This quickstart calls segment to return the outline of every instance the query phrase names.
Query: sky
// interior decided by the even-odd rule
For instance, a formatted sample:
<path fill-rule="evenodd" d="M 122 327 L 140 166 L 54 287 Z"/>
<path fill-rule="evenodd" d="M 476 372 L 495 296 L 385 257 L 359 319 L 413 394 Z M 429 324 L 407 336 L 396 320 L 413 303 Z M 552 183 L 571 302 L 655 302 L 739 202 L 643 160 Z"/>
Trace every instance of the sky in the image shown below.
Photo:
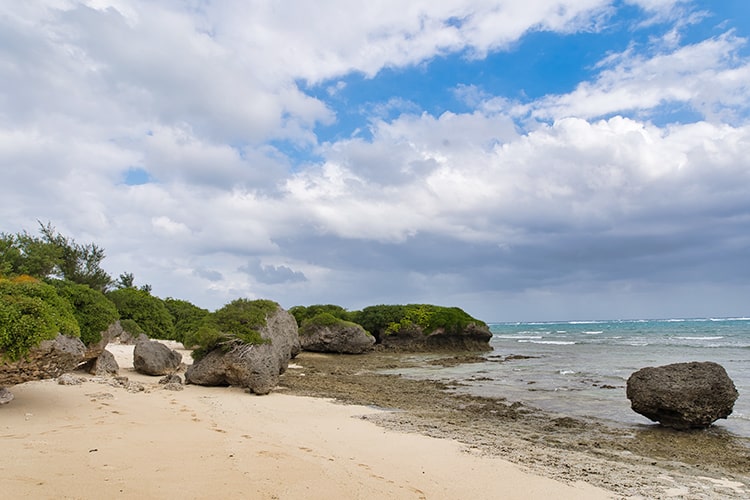
<path fill-rule="evenodd" d="M 750 316 L 750 3 L 745 0 L 409 0 L 315 0 L 41 0 L 30 2 L 0 0 L 0 233 L 37 232 L 40 221 L 81 243 L 95 243 L 107 251 L 103 266 L 113 277 L 133 272 L 136 285 L 151 284 L 154 295 L 184 299 L 211 310 L 238 298 L 275 300 L 284 306 L 336 303 L 353 311 L 374 304 L 427 303 L 459 307 L 487 322 L 603 319 Z"/>

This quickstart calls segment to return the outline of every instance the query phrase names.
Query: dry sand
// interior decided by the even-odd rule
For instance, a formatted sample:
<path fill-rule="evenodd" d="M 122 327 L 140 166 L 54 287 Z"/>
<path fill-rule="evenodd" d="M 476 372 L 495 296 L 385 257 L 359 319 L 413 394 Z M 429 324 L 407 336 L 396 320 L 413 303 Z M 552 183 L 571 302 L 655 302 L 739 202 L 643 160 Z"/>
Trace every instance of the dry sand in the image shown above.
<path fill-rule="evenodd" d="M 11 388 L 16 399 L 0 408 L 0 434 L 3 452 L 0 461 L 0 498 L 151 498 L 366 499 L 373 498 L 484 499 L 612 499 L 613 494 L 582 482 L 566 483 L 534 474 L 505 460 L 470 453 L 456 441 L 384 429 L 360 417 L 378 412 L 368 407 L 336 404 L 328 400 L 275 393 L 259 397 L 237 389 L 188 386 L 182 391 L 168 391 L 158 384 L 158 377 L 141 376 L 132 370 L 132 346 L 110 345 L 125 376 L 146 386 L 144 392 L 133 392 L 106 384 L 106 380 L 89 377 L 80 385 L 63 386 L 54 381 L 31 382 Z"/>

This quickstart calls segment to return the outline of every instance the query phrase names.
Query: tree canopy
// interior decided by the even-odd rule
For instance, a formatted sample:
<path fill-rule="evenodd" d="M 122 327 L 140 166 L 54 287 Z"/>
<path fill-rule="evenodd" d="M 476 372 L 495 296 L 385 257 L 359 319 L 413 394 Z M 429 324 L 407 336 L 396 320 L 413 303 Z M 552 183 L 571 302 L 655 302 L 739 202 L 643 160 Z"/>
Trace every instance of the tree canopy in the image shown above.
<path fill-rule="evenodd" d="M 105 251 L 94 243 L 82 244 L 76 243 L 74 239 L 63 236 L 49 223 L 45 225 L 40 222 L 40 236 L 33 236 L 25 231 L 14 234 L 0 233 L 0 274 L 7 276 L 29 275 L 40 279 L 54 277 L 89 286 L 94 290 L 105 291 L 112 284 L 112 279 L 101 267 L 101 263 L 105 257 Z"/>

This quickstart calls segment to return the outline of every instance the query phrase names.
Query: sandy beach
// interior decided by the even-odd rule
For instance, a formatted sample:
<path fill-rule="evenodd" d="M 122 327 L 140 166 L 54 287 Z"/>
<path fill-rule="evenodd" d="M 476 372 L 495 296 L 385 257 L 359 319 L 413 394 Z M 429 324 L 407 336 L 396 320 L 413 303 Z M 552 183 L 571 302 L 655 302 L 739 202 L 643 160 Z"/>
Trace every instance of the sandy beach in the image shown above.
<path fill-rule="evenodd" d="M 0 408 L 0 433 L 4 452 L 0 464 L 3 498 L 293 498 L 418 498 L 441 499 L 516 498 L 601 499 L 614 497 L 609 491 L 578 481 L 565 482 L 545 477 L 497 457 L 468 452 L 466 446 L 456 441 L 383 428 L 368 420 L 386 412 L 363 406 L 337 404 L 326 399 L 284 394 L 283 389 L 267 396 L 255 396 L 234 388 L 211 388 L 188 385 L 181 391 L 165 390 L 156 377 L 141 376 L 132 369 L 132 346 L 110 345 L 121 367 L 120 374 L 143 387 L 142 391 L 109 385 L 108 380 L 85 375 L 81 385 L 61 385 L 53 380 L 31 382 L 13 387 L 14 401 Z"/>

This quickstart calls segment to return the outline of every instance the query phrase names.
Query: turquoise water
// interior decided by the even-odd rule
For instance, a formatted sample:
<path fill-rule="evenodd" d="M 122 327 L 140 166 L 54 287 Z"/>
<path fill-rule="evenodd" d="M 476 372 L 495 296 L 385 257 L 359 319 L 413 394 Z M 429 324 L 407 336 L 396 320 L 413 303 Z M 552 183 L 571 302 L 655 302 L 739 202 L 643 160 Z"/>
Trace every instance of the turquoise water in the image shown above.
<path fill-rule="evenodd" d="M 447 368 L 425 368 L 411 375 L 460 382 L 457 391 L 524 402 L 537 407 L 569 415 L 602 418 L 624 425 L 652 425 L 651 421 L 633 412 L 625 395 L 625 385 L 630 374 L 643 367 L 690 361 L 713 361 L 722 365 L 733 380 L 740 394 L 731 416 L 725 420 L 719 420 L 715 425 L 740 436 L 750 437 L 750 318 L 692 319 L 506 323 L 491 324 L 493 352 L 487 355 L 487 362 Z M 503 359 L 512 355 L 530 357 L 525 359 Z"/>

